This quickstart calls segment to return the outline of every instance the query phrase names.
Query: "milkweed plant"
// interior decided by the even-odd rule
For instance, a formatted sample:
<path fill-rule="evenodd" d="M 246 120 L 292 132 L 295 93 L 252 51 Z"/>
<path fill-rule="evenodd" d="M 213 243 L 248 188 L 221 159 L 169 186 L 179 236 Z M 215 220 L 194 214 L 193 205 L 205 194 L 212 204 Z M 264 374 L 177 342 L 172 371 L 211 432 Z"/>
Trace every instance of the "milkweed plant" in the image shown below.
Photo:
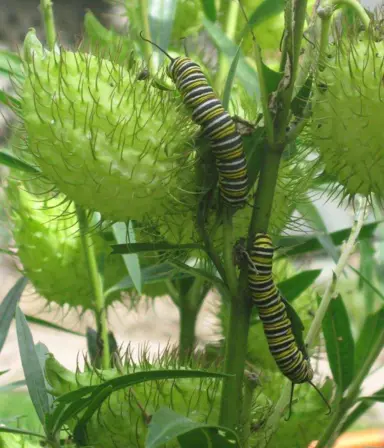
<path fill-rule="evenodd" d="M 21 276 L 0 303 L 0 351 L 14 318 L 25 380 L 0 387 L 9 390 L 25 384 L 39 421 L 33 428 L 14 415 L 0 418 L 0 447 L 212 447 L 329 447 L 375 403 L 383 400 L 384 386 L 367 395 L 361 391 L 384 346 L 384 315 L 380 242 L 384 180 L 383 115 L 384 50 L 381 9 L 369 13 L 357 0 L 230 0 L 172 0 L 161 5 L 155 0 L 130 0 L 119 5 L 129 23 L 125 32 L 105 28 L 89 10 L 85 15 L 83 41 L 73 49 L 62 45 L 55 28 L 55 10 L 51 0 L 40 0 L 46 38 L 40 41 L 33 28 L 28 29 L 20 52 L 0 51 L 0 72 L 11 80 L 12 90 L 0 91 L 0 100 L 13 114 L 8 123 L 10 138 L 1 150 L 3 223 L 11 236 L 0 251 L 15 261 Z M 118 346 L 107 316 L 118 301 L 129 309 L 144 297 L 151 299 L 168 294 L 180 314 L 179 344 L 159 352 L 145 345 L 136 352 L 127 340 Z M 24 314 L 18 304 L 27 283 L 48 305 L 60 310 L 74 309 L 92 314 L 95 326 L 87 332 L 88 353 L 79 358 L 75 373 L 60 364 L 46 345 L 34 343 L 28 322 L 54 326 L 62 332 L 65 350 L 66 312 L 61 325 Z M 218 297 L 212 310 L 216 317 L 215 341 L 201 347 L 196 344 L 195 322 L 209 291 Z M 313 203 L 331 201 L 354 216 L 353 226 L 330 233 Z M 307 269 L 304 264 L 319 254 L 333 263 L 325 284 L 316 282 L 320 269 Z M 318 360 L 329 360 L 329 375 L 319 368 Z"/>

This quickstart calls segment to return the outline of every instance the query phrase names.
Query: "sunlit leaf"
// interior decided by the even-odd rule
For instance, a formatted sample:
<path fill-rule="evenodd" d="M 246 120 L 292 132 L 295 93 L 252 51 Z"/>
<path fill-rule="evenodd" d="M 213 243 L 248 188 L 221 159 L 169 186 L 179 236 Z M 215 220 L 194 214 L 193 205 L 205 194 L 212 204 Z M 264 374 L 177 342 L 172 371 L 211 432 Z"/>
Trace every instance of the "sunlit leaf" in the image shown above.
<path fill-rule="evenodd" d="M 44 425 L 45 419 L 45 415 L 50 412 L 50 407 L 48 394 L 45 385 L 45 381 L 33 340 L 31 333 L 24 315 L 18 306 L 16 309 L 16 326 L 20 355 L 23 369 L 30 397 L 41 423 Z"/>
<path fill-rule="evenodd" d="M 328 358 L 334 379 L 341 393 L 347 389 L 351 382 L 354 376 L 354 359 L 355 347 L 348 315 L 342 299 L 339 294 L 335 299 L 332 299 L 330 303 L 322 324 L 323 331 Z"/>
<path fill-rule="evenodd" d="M 164 446 L 164 444 L 173 440 L 178 439 L 179 443 L 182 448 L 233 448 L 240 447 L 239 441 L 235 432 L 222 427 L 204 424 L 193 421 L 186 417 L 176 413 L 169 408 L 163 408 L 156 412 L 152 417 L 149 427 L 146 442 L 146 448 L 155 448 Z"/>
<path fill-rule="evenodd" d="M 132 280 L 134 286 L 140 295 L 142 292 L 142 281 L 139 257 L 136 253 L 131 253 L 129 254 L 122 255 L 123 259 L 129 275 Z M 132 221 L 130 221 L 127 228 L 126 224 L 122 222 L 118 222 L 112 225 L 113 230 L 117 243 L 122 244 L 132 243 L 133 245 L 136 241 Z"/>
<path fill-rule="evenodd" d="M 6 296 L 3 300 L 0 305 L 0 352 L 1 352 L 8 334 L 10 326 L 15 314 L 16 308 L 21 296 L 28 281 L 27 277 L 20 277 L 17 281 L 13 287 L 9 291 Z"/>

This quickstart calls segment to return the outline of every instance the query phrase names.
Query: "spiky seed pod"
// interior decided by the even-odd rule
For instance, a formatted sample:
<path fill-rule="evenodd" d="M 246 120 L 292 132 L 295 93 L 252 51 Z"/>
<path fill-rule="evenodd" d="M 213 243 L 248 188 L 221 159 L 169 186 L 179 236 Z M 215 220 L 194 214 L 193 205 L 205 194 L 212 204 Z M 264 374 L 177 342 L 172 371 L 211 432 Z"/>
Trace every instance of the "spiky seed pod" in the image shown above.
<path fill-rule="evenodd" d="M 144 446 L 150 416 L 161 407 L 168 407 L 183 415 L 187 416 L 193 420 L 203 422 L 217 423 L 218 415 L 220 388 L 220 381 L 209 379 L 183 379 L 181 380 L 172 380 L 150 381 L 135 385 L 134 387 L 114 392 L 101 406 L 99 410 L 95 413 L 87 425 L 87 432 L 90 444 L 97 448 L 124 448 L 128 446 L 133 448 Z M 47 359 L 45 367 L 47 381 L 51 385 L 53 395 L 58 396 L 83 386 L 88 386 L 92 384 L 100 384 L 107 380 L 119 377 L 125 374 L 143 371 L 180 368 L 173 354 L 162 355 L 155 361 L 150 361 L 145 350 L 138 363 L 124 363 L 117 369 L 113 369 L 100 371 L 89 369 L 82 373 L 72 373 L 57 362 L 52 355 Z M 170 443 L 168 448 L 177 447 L 177 443 Z M 73 428 L 73 422 L 68 425 Z"/>
<path fill-rule="evenodd" d="M 48 187 L 44 182 L 36 180 L 20 182 L 11 179 L 6 190 L 10 213 L 12 232 L 17 250 L 17 254 L 23 266 L 24 272 L 34 286 L 37 292 L 49 302 L 54 302 L 60 305 L 80 306 L 84 309 L 93 309 L 93 295 L 90 285 L 86 262 L 80 237 L 76 214 L 73 205 L 68 203 L 63 195 L 51 196 L 46 193 Z M 122 279 L 127 273 L 121 257 L 110 255 L 110 249 L 108 243 L 95 232 L 92 239 L 98 259 L 104 261 L 104 284 L 107 289 Z M 120 299 L 120 294 L 115 292 L 108 296 L 108 304 Z"/>
<path fill-rule="evenodd" d="M 0 433 L 0 448 L 38 448 L 42 446 L 37 442 L 35 443 L 28 439 L 27 437 L 16 434 L 6 433 Z"/>
<path fill-rule="evenodd" d="M 337 179 L 345 188 L 343 193 L 353 195 L 359 193 L 366 196 L 374 193 L 383 198 L 384 192 L 384 149 L 383 142 L 384 134 L 382 122 L 384 107 L 382 87 L 384 71 L 384 43 L 371 40 L 364 37 L 357 40 L 342 40 L 337 43 L 327 59 L 327 65 L 319 77 L 313 101 L 313 113 L 312 128 L 313 140 L 318 149 L 326 171 Z"/>
<path fill-rule="evenodd" d="M 36 45 L 26 58 L 26 68 L 27 74 L 22 93 L 22 114 L 29 141 L 29 146 L 44 174 L 63 192 L 72 200 L 88 209 L 99 211 L 106 218 L 119 221 L 130 219 L 142 220 L 147 216 L 163 216 L 172 205 L 172 198 L 180 198 L 183 191 L 194 189 L 194 181 L 188 142 L 195 128 L 187 117 L 177 105 L 174 92 L 162 91 L 153 87 L 150 80 L 139 80 L 137 67 L 129 71 L 121 66 L 89 54 L 77 53 L 63 50 L 50 52 L 36 49 Z M 26 38 L 26 49 L 30 48 L 29 41 L 35 37 L 31 31 Z"/>

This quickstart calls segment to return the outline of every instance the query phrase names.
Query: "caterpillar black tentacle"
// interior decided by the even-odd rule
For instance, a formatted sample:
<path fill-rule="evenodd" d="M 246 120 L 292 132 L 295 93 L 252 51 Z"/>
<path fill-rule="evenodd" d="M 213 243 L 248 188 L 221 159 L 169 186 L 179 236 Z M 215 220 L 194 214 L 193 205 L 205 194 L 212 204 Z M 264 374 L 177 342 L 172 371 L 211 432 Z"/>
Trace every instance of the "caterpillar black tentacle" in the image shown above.
<path fill-rule="evenodd" d="M 313 386 L 331 411 L 330 406 L 321 392 L 312 382 L 314 374 L 304 347 L 300 348 L 295 338 L 291 320 L 288 315 L 285 302 L 272 277 L 272 261 L 275 248 L 269 235 L 262 233 L 255 234 L 252 248 L 248 258 L 248 276 L 249 286 L 253 302 L 258 310 L 271 353 L 274 358 L 279 369 L 292 383 L 289 417 L 290 415 L 294 384 L 307 383 Z"/>
<path fill-rule="evenodd" d="M 192 110 L 192 120 L 202 127 L 204 136 L 209 139 L 211 148 L 215 157 L 219 176 L 219 186 L 220 194 L 225 204 L 231 207 L 241 207 L 245 205 L 249 188 L 248 184 L 247 167 L 242 138 L 236 127 L 235 122 L 223 107 L 220 101 L 215 95 L 199 65 L 187 57 L 181 57 L 173 58 L 156 44 L 143 37 L 140 33 L 143 40 L 151 43 L 168 57 L 171 61 L 168 69 L 168 73 L 182 97 L 184 104 Z"/>

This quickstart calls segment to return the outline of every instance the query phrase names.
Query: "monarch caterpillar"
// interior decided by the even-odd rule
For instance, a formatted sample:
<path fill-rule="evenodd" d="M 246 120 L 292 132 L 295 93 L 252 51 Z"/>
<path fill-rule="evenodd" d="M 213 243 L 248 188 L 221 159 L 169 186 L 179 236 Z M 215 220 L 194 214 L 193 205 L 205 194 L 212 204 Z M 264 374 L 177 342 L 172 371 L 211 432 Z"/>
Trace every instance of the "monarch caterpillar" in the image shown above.
<path fill-rule="evenodd" d="M 320 391 L 312 382 L 314 372 L 311 366 L 304 346 L 299 347 L 289 314 L 288 305 L 275 284 L 272 275 L 272 263 L 274 248 L 270 236 L 264 233 L 256 233 L 252 248 L 248 257 L 248 280 L 253 302 L 257 308 L 262 322 L 270 351 L 282 373 L 291 380 L 292 384 L 290 405 L 292 400 L 294 385 L 307 382 L 315 388 L 330 410 L 330 406 Z"/>
<path fill-rule="evenodd" d="M 173 58 L 156 44 L 144 38 L 140 32 L 141 38 L 155 46 L 167 56 L 171 61 L 167 71 L 180 93 L 185 105 L 192 110 L 192 120 L 202 127 L 203 135 L 209 139 L 211 148 L 215 157 L 219 176 L 219 190 L 224 203 L 229 206 L 238 207 L 245 204 L 247 198 L 248 188 L 247 166 L 243 146 L 242 138 L 233 120 L 214 93 L 199 65 L 187 57 L 181 57 Z"/>

